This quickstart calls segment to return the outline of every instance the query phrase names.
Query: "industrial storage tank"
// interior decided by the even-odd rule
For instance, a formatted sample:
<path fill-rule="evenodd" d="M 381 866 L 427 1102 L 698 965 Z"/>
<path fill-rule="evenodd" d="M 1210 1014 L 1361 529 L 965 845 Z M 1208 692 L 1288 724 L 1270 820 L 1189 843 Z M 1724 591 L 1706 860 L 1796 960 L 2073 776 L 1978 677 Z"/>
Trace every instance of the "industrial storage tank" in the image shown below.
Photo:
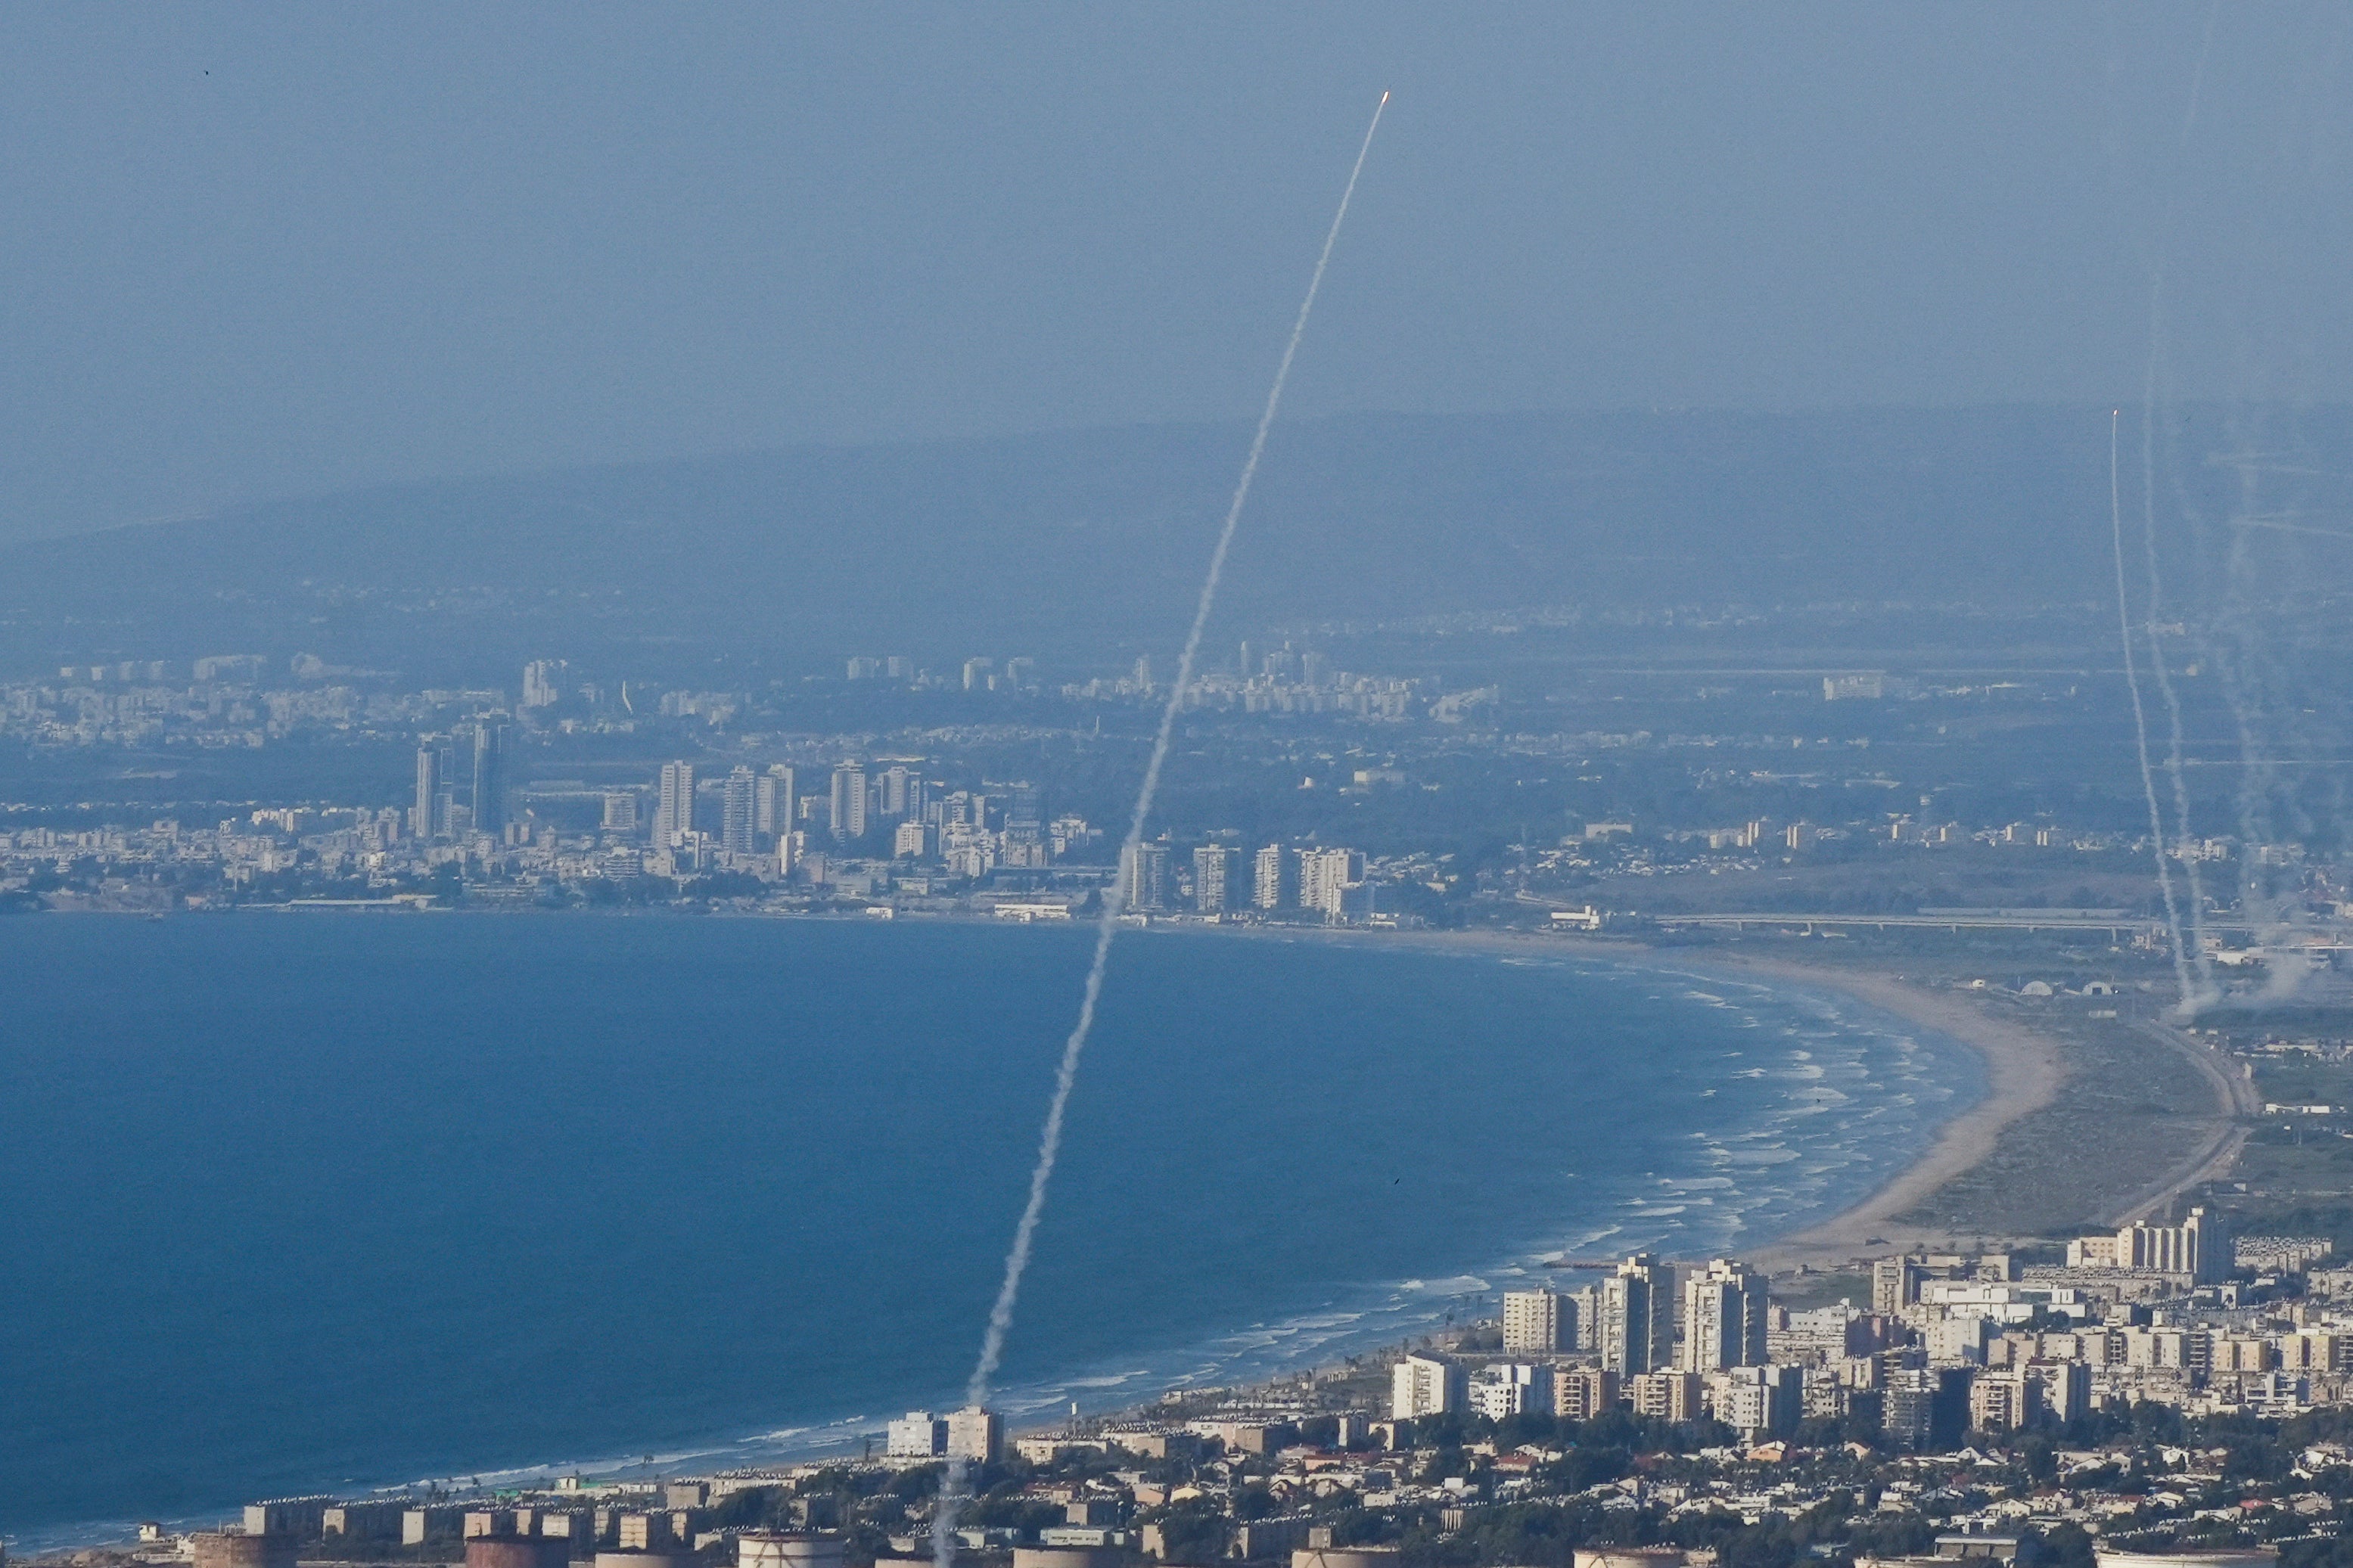
<path fill-rule="evenodd" d="M 1112 1549 L 1046 1547 L 1036 1548 L 1016 1547 L 1013 1553 L 1013 1568 L 1125 1568 L 1132 1561 L 1128 1553 Z"/>
<path fill-rule="evenodd" d="M 192 1552 L 195 1568 L 294 1568 L 297 1557 L 298 1538 L 287 1533 L 248 1534 L 238 1530 L 199 1533 L 192 1537 Z"/>
<path fill-rule="evenodd" d="M 595 1568 L 695 1568 L 694 1561 L 690 1555 L 674 1555 L 665 1552 L 622 1550 L 601 1550 L 595 1555 Z"/>
<path fill-rule="evenodd" d="M 567 1538 L 496 1534 L 473 1537 L 466 1541 L 466 1568 L 568 1568 L 571 1542 Z"/>
<path fill-rule="evenodd" d="M 839 1537 L 803 1533 L 746 1532 L 736 1539 L 736 1560 L 738 1568 L 842 1568 L 845 1542 Z"/>
<path fill-rule="evenodd" d="M 1292 1568 L 1397 1568 L 1401 1554 L 1396 1547 L 1362 1546 L 1358 1547 L 1314 1547 L 1294 1550 L 1292 1555 Z"/>
<path fill-rule="evenodd" d="M 1573 1555 L 1574 1568 L 1683 1568 L 1689 1559 L 1685 1550 L 1671 1547 L 1612 1547 L 1592 1550 L 1577 1549 Z"/>

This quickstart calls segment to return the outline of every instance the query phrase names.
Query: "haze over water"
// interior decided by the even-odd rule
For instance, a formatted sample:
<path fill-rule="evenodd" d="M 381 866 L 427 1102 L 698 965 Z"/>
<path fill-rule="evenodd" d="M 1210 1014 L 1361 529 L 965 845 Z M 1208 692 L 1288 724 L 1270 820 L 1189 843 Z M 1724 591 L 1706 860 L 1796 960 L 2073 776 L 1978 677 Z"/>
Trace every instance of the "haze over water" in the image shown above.
<path fill-rule="evenodd" d="M 1087 952 L 1083 931 L 665 918 L 250 918 L 10 921 L 0 1101 L 11 1107 L 0 1166 L 13 1232 L 0 1333 L 16 1418 L 0 1426 L 0 1530 L 36 1542 L 80 1521 L 210 1516 L 250 1497 L 690 1452 L 703 1469 L 849 1439 L 907 1406 L 951 1403 L 972 1353 Z M 1008 1409 L 1144 1399 L 1174 1382 L 1224 1383 L 1393 1341 L 1502 1288 L 1543 1256 L 1660 1244 L 1684 1256 L 1757 1240 L 1836 1210 L 1882 1182 L 1983 1088 L 1975 1058 L 1845 1001 L 1651 969 L 1149 932 L 1122 939 L 1004 1381 Z"/>

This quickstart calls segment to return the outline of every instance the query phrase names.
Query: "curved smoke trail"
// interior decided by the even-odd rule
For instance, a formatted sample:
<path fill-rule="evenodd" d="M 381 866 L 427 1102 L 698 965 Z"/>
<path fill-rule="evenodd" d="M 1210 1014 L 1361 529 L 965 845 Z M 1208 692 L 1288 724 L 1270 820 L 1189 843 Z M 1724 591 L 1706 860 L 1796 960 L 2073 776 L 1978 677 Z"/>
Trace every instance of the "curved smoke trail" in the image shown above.
<path fill-rule="evenodd" d="M 1004 1275 L 986 1327 L 982 1348 L 965 1391 L 967 1405 L 983 1405 L 1000 1361 L 1056 1162 L 1078 1066 L 1092 1027 L 1111 947 L 1124 906 L 1127 875 L 1142 837 L 1238 521 L 1255 478 L 1289 374 L 1389 94 L 1385 90 L 1365 134 L 1286 345 L 1213 552 L 1125 837 L 1111 896 L 1104 900 L 1078 1018 L 1061 1054 L 1023 1210 L 1006 1259 Z M 954 1553 L 953 1528 L 966 1495 L 966 1466 L 962 1457 L 952 1457 L 931 1530 L 934 1561 L 939 1568 L 949 1568 Z"/>
<path fill-rule="evenodd" d="M 2191 994 L 2191 984 L 2183 947 L 2183 932 L 2167 859 L 2167 837 L 2155 786 L 2149 754 L 2146 716 L 2136 666 L 2125 570 L 2118 477 L 2118 412 L 2111 415 L 2111 495 L 2112 533 L 2122 644 L 2126 673 L 2135 722 L 2138 761 L 2149 817 L 2158 880 L 2169 931 L 2180 1005 L 2188 1006 Z"/>

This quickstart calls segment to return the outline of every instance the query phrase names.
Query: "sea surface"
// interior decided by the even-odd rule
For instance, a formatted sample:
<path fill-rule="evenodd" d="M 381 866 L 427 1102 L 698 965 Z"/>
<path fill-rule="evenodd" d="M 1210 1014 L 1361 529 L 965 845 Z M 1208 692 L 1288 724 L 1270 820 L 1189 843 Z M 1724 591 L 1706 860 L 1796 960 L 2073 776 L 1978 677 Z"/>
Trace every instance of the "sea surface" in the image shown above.
<path fill-rule="evenodd" d="M 0 923 L 0 1531 L 24 1547 L 105 1537 L 121 1521 L 216 1519 L 248 1499 L 544 1469 L 737 1466 L 860 1442 L 901 1410 L 955 1404 L 997 1283 L 1088 952 L 1084 930 L 723 918 L 227 913 L 168 919 L 35 915 Z M 1010 1412 L 1116 1405 L 1394 1344 L 1533 1279 L 1584 1283 L 1543 1263 L 1654 1245 L 1686 1257 L 1761 1241 L 1840 1210 L 1882 1183 L 1984 1089 L 1973 1053 L 1841 996 L 1679 969 L 1145 931 L 1122 935 L 1001 1380 Z"/>

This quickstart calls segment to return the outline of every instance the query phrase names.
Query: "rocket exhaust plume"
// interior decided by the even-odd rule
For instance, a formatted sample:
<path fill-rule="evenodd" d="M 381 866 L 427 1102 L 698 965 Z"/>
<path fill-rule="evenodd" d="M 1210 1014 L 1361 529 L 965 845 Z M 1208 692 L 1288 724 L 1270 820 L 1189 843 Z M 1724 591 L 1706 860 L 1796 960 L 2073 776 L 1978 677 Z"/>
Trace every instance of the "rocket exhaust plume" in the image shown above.
<path fill-rule="evenodd" d="M 1068 1037 L 1059 1064 L 1023 1209 L 1007 1256 L 1001 1285 L 988 1317 L 980 1352 L 965 1390 L 966 1405 L 984 1404 L 1003 1352 L 1059 1152 L 1075 1076 L 1094 1021 L 1110 950 L 1124 904 L 1128 868 L 1135 858 L 1227 558 L 1300 343 L 1389 94 L 1384 91 L 1359 148 L 1281 360 L 1213 551 L 1119 858 L 1122 871 L 1103 908 L 1076 1025 Z M 953 1456 L 934 1510 L 932 1534 L 935 1568 L 950 1568 L 955 1546 L 954 1529 L 966 1495 L 966 1460 Z"/>
<path fill-rule="evenodd" d="M 2167 836 L 2154 783 L 2148 746 L 2147 726 L 2136 665 L 2125 571 L 2118 479 L 2117 428 L 2120 413 L 2111 413 L 2111 491 L 2112 533 L 2125 670 L 2134 715 L 2138 763 L 2149 817 L 2158 880 L 2170 937 L 2180 1006 L 2188 1007 L 2193 990 L 2183 945 L 2183 931 L 2167 858 Z"/>

